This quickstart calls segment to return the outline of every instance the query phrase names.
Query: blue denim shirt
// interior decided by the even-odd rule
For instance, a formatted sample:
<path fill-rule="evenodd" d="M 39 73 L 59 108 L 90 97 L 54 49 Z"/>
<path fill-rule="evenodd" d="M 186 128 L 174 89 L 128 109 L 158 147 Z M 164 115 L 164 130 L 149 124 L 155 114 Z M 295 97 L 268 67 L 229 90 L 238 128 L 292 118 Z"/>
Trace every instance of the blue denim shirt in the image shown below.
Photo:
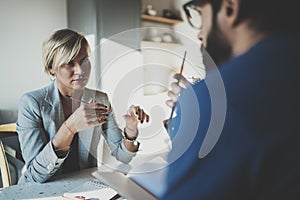
<path fill-rule="evenodd" d="M 209 71 L 204 80 L 182 91 L 177 105 L 180 105 L 180 111 L 172 121 L 170 133 L 172 137 L 172 149 L 168 156 L 169 165 L 167 169 L 165 193 L 157 198 L 166 200 L 187 199 L 231 200 L 240 199 L 246 200 L 251 199 L 299 199 L 300 195 L 299 185 L 300 173 L 299 145 L 300 137 L 299 115 L 300 111 L 299 78 L 300 70 L 299 66 L 300 36 L 273 35 L 265 38 L 241 55 L 220 66 L 219 70 Z M 201 156 L 201 151 L 207 142 L 213 144 L 205 156 Z M 220 80 L 224 83 L 226 98 L 218 98 L 219 94 L 223 93 L 222 88 L 217 84 Z M 213 135 L 212 140 L 205 140 L 209 135 Z M 224 121 L 218 119 L 226 113 Z M 220 133 L 214 131 L 221 126 Z M 222 79 L 217 79 L 219 73 Z"/>

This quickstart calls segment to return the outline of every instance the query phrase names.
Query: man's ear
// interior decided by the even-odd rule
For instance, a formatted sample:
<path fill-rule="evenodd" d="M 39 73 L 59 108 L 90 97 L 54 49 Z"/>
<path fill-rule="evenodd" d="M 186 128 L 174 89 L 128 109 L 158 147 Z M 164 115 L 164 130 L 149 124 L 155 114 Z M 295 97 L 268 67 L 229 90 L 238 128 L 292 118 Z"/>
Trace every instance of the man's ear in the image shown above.
<path fill-rule="evenodd" d="M 227 16 L 231 16 L 233 14 L 233 10 L 232 7 L 228 7 L 227 6 L 226 11 Z"/>
<path fill-rule="evenodd" d="M 240 1 L 238 0 L 224 0 L 223 3 L 223 8 L 225 9 L 225 13 L 226 17 L 229 21 L 227 22 L 233 26 L 235 26 L 237 20 L 239 15 L 240 3 Z"/>

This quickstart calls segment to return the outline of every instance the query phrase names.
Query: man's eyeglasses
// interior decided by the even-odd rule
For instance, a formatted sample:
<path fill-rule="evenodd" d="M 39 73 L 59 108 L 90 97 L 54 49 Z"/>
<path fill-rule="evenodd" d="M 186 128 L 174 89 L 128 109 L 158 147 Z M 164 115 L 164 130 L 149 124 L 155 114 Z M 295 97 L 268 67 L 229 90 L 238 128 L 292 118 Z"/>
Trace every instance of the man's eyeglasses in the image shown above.
<path fill-rule="evenodd" d="M 201 12 L 197 9 L 197 7 L 194 3 L 194 1 L 191 1 L 183 5 L 183 8 L 187 17 L 189 23 L 192 27 L 196 29 L 200 29 L 200 28 L 202 24 Z"/>

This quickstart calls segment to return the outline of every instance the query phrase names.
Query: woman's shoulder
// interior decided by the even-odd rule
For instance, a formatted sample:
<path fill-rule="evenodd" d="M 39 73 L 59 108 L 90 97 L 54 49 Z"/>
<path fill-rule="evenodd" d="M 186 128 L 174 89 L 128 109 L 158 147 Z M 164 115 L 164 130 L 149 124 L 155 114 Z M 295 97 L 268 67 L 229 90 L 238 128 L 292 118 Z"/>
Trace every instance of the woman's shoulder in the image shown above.
<path fill-rule="evenodd" d="M 51 87 L 53 87 L 53 85 L 51 84 L 49 85 L 48 85 L 39 89 L 34 90 L 26 92 L 23 95 L 23 97 L 38 99 L 42 98 L 43 96 L 43 99 Z"/>
<path fill-rule="evenodd" d="M 49 88 L 53 87 L 52 84 L 49 85 L 42 88 L 26 92 L 22 95 L 19 101 L 19 110 L 33 109 L 38 108 L 42 105 L 44 105 L 44 100 L 46 97 L 49 90 Z"/>

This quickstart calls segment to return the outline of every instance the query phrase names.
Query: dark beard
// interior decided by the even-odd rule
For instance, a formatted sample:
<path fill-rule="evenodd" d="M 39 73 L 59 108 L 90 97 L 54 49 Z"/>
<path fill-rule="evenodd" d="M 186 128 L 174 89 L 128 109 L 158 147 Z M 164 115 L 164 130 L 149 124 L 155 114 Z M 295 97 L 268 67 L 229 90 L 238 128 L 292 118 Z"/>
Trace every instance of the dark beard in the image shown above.
<path fill-rule="evenodd" d="M 214 19 L 213 27 L 207 39 L 207 47 L 206 49 L 209 54 L 217 66 L 219 66 L 225 62 L 230 59 L 232 52 L 231 46 L 227 43 L 222 34 L 217 24 Z M 203 61 L 204 63 L 205 66 L 205 56 Z"/>

